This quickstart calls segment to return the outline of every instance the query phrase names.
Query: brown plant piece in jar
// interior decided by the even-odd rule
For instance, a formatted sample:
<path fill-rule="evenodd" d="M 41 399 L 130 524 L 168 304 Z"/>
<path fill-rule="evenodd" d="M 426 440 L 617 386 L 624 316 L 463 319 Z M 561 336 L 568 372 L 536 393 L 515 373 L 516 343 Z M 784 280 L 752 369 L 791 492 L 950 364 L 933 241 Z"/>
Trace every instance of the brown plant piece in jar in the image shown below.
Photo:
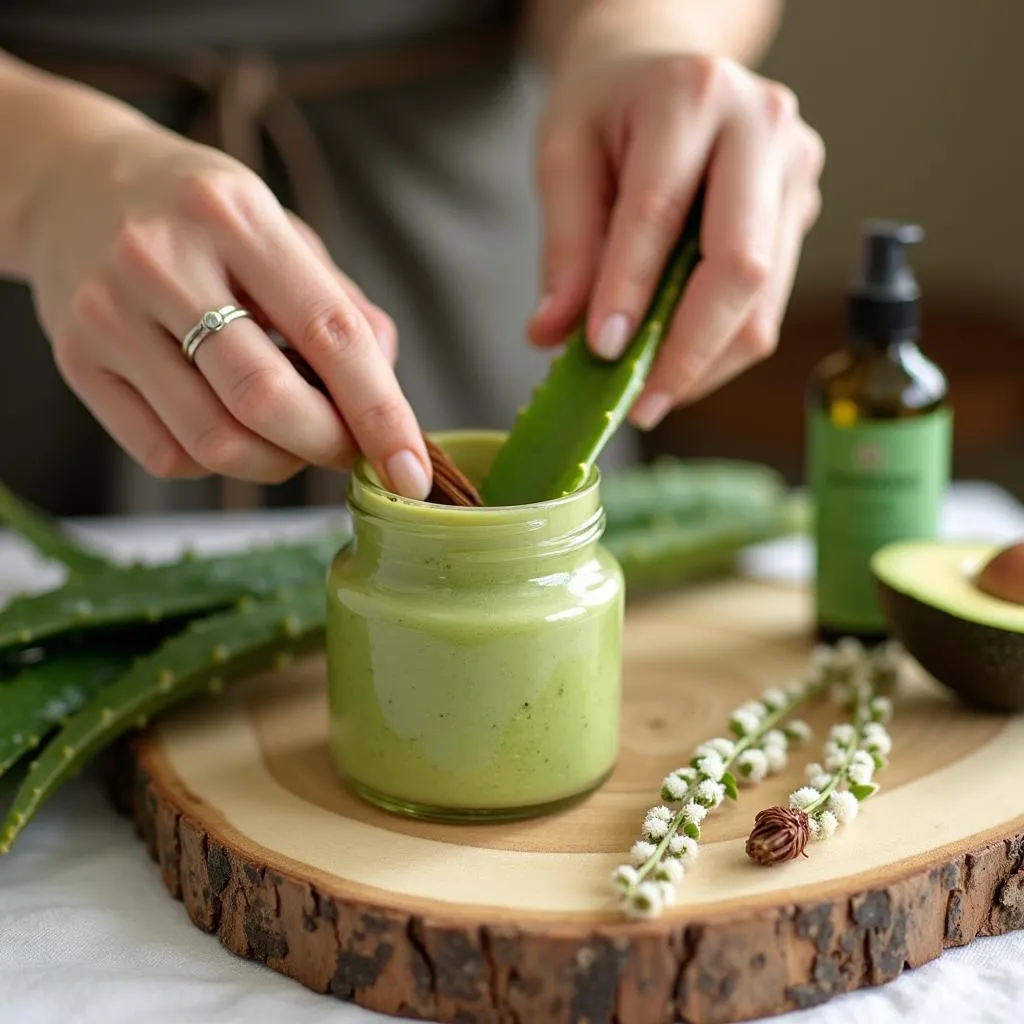
<path fill-rule="evenodd" d="M 432 502 L 462 506 L 482 506 L 483 502 L 476 488 L 451 460 L 447 453 L 424 433 L 424 441 L 432 464 L 433 486 L 427 500 Z"/>
<path fill-rule="evenodd" d="M 810 825 L 808 816 L 803 810 L 777 806 L 773 806 L 762 810 L 756 815 L 754 825 L 747 839 L 746 852 L 749 858 L 762 865 L 770 865 L 794 859 L 802 855 L 806 857 L 805 848 L 810 836 Z"/>
<path fill-rule="evenodd" d="M 433 485 L 427 500 L 434 503 L 461 506 L 482 506 L 483 502 L 476 488 L 455 465 L 444 451 L 424 433 L 423 437 L 432 465 Z M 329 396 L 325 384 L 301 354 L 288 346 L 280 350 L 307 383 Z"/>

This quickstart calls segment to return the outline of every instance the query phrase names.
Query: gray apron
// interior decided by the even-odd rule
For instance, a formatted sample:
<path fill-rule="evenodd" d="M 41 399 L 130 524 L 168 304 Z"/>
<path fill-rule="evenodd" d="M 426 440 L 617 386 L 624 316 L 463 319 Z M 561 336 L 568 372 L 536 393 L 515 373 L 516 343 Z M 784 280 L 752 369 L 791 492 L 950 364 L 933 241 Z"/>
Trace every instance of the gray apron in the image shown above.
<path fill-rule="evenodd" d="M 508 428 L 551 358 L 527 345 L 523 327 L 538 297 L 540 232 L 532 172 L 535 128 L 543 84 L 515 50 L 516 5 L 494 0 L 375 0 L 371 3 L 257 0 L 204 3 L 193 0 L 0 0 L 0 46 L 22 58 L 119 96 L 173 129 L 220 146 L 259 171 L 283 201 L 317 227 L 337 262 L 398 323 L 398 378 L 425 429 Z M 147 476 L 111 441 L 58 376 L 25 286 L 0 281 L 0 480 L 57 515 L 86 515 L 268 505 L 335 504 L 343 500 L 345 475 L 312 469 L 275 488 L 214 479 L 164 482 Z M 633 432 L 624 429 L 601 461 L 606 470 L 635 458 Z"/>

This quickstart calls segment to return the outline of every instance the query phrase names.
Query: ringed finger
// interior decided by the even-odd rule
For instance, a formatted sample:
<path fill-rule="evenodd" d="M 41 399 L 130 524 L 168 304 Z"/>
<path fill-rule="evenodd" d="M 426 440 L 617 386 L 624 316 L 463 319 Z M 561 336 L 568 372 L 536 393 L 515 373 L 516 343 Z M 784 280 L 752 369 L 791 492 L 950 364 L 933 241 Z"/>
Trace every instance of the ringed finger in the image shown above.
<path fill-rule="evenodd" d="M 128 315 L 122 334 L 131 339 L 130 344 L 106 344 L 106 352 L 111 368 L 134 387 L 194 461 L 214 474 L 266 484 L 281 483 L 303 468 L 302 460 L 252 432 L 231 415 L 196 366 L 187 363 L 177 342 L 159 328 L 139 317 Z"/>
<path fill-rule="evenodd" d="M 329 398 L 308 383 L 296 370 L 292 363 L 259 326 L 249 319 L 237 319 L 205 338 L 194 353 L 194 364 L 230 413 L 242 424 L 283 451 L 290 452 L 309 464 L 341 470 L 350 466 L 356 454 L 354 442 L 339 413 Z M 212 299 L 208 308 L 219 308 Z"/>

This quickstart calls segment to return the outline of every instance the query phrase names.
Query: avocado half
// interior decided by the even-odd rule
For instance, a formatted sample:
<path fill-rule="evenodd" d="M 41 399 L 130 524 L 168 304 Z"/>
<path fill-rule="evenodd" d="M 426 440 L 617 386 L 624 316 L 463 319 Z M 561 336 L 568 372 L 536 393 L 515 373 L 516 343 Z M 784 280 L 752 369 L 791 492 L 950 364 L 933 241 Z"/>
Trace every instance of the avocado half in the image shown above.
<path fill-rule="evenodd" d="M 1024 604 L 997 599 L 977 588 L 974 575 L 1000 550 L 995 545 L 937 540 L 910 540 L 891 543 L 877 550 L 870 563 L 880 602 L 890 631 L 922 668 L 967 704 L 980 709 L 1013 712 L 1024 710 Z"/>

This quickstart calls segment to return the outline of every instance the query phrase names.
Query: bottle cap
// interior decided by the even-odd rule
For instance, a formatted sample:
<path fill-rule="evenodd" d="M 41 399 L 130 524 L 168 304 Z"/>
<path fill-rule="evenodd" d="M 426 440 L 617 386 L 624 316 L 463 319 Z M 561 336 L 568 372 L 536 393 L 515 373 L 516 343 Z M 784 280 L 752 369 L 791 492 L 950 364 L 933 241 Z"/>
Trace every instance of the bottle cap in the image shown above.
<path fill-rule="evenodd" d="M 868 220 L 862 226 L 862 258 L 859 276 L 851 285 L 849 291 L 849 314 L 851 328 L 856 335 L 886 343 L 912 337 L 917 333 L 920 290 L 912 270 L 906 263 L 906 246 L 922 242 L 924 235 L 923 230 L 914 224 L 885 220 Z"/>

